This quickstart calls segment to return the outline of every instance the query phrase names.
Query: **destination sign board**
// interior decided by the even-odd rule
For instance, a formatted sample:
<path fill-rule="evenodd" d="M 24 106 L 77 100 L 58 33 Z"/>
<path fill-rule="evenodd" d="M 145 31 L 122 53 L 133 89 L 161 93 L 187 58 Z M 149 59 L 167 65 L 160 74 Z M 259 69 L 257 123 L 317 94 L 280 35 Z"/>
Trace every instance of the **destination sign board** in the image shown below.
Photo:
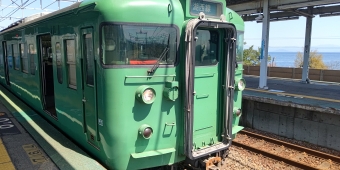
<path fill-rule="evenodd" d="M 203 0 L 191 0 L 190 5 L 190 11 L 191 15 L 197 15 L 201 12 L 208 16 L 214 16 L 219 17 L 222 13 L 222 6 L 220 2 L 207 1 Z"/>

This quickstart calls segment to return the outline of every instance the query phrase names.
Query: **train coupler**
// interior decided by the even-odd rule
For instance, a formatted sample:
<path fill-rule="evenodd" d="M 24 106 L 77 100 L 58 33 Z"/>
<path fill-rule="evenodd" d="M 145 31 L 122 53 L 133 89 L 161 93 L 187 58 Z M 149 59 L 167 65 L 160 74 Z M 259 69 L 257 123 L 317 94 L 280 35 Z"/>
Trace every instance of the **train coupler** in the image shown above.
<path fill-rule="evenodd" d="M 205 160 L 204 161 L 206 169 L 207 170 L 217 170 L 220 168 L 215 165 L 218 165 L 220 162 L 221 164 L 222 158 L 218 156 L 214 157 L 211 157 Z"/>

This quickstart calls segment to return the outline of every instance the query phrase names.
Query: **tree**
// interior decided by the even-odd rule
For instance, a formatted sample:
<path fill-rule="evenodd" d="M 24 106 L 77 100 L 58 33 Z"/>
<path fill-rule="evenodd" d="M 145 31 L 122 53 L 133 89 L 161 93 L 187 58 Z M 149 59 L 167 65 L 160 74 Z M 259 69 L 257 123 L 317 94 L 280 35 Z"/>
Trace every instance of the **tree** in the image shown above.
<path fill-rule="evenodd" d="M 324 65 L 323 58 L 322 54 L 318 53 L 317 50 L 315 50 L 310 52 L 309 64 L 309 68 L 318 69 L 328 69 L 328 68 L 325 64 Z M 303 56 L 302 52 L 298 52 L 296 56 L 295 63 L 295 67 L 300 68 L 304 67 L 303 66 Z"/>
<path fill-rule="evenodd" d="M 252 44 L 252 46 L 248 48 L 250 49 L 245 49 L 243 52 L 243 64 L 245 65 L 256 66 L 260 65 L 260 58 L 259 60 L 261 53 L 261 48 L 258 48 L 258 50 L 254 50 Z M 271 56 L 269 54 L 268 58 L 268 62 L 272 61 L 271 60 Z"/>

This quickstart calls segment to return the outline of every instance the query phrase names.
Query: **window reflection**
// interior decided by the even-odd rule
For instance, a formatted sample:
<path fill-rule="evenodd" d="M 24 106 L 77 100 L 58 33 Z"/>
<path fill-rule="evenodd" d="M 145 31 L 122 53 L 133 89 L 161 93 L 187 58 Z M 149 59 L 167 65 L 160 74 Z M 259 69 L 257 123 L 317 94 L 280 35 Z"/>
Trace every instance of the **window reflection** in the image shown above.
<path fill-rule="evenodd" d="M 218 61 L 218 33 L 217 31 L 203 30 L 197 30 L 196 34 L 197 40 L 196 39 L 195 58 L 195 65 L 198 66 L 211 65 L 215 65 Z"/>
<path fill-rule="evenodd" d="M 123 25 L 107 25 L 103 27 L 102 41 L 103 59 L 103 63 L 107 65 L 115 64 L 149 65 L 147 64 L 154 65 L 160 57 L 163 51 L 169 48 L 169 50 L 159 63 L 162 64 L 174 64 L 176 57 L 176 42 L 177 38 L 176 29 L 172 27 L 164 26 L 145 26 Z"/>
<path fill-rule="evenodd" d="M 244 32 L 239 31 L 238 33 L 237 31 L 237 41 L 236 54 L 236 58 L 237 62 L 242 62 L 243 60 L 243 53 L 244 37 Z"/>

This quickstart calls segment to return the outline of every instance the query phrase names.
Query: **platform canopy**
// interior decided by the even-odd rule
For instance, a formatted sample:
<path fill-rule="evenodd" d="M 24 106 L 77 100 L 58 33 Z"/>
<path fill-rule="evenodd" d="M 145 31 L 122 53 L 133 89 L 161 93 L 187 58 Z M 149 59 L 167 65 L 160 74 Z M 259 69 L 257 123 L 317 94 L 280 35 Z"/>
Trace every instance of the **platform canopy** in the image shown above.
<path fill-rule="evenodd" d="M 270 21 L 274 21 L 296 19 L 300 18 L 298 16 L 312 17 L 315 15 L 320 15 L 320 17 L 340 15 L 340 4 L 339 0 L 269 0 Z M 226 0 L 227 7 L 235 11 L 240 15 L 241 15 L 244 21 L 254 21 L 256 17 L 263 12 L 263 0 Z M 312 13 L 313 14 L 309 14 L 307 7 L 314 6 Z"/>

